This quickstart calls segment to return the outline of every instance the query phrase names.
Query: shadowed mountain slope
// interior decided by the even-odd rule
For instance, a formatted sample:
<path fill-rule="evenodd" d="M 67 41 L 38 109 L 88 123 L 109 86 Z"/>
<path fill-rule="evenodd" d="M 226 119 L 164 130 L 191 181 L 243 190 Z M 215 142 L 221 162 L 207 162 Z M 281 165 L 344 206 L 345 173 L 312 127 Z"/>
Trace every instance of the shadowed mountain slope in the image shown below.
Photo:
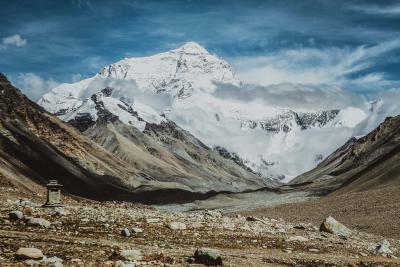
<path fill-rule="evenodd" d="M 310 171 L 299 176 L 292 181 L 291 185 L 306 183 L 310 182 L 309 187 L 327 190 L 328 192 L 335 191 L 334 194 L 339 194 L 362 191 L 388 186 L 400 186 L 400 116 L 395 117 L 389 117 L 374 130 L 367 135 L 359 139 L 354 138 L 350 140 L 343 146 L 329 156 L 315 168 Z"/>
<path fill-rule="evenodd" d="M 266 182 L 258 176 L 244 169 L 231 160 L 225 159 L 212 150 L 197 143 L 198 147 L 192 144 L 186 145 L 193 149 L 193 157 L 197 156 L 199 151 L 208 157 L 210 162 L 207 168 L 202 168 L 199 162 L 190 162 L 189 158 L 178 158 L 178 152 L 173 156 L 148 135 L 141 134 L 144 140 L 134 137 L 135 127 L 122 128 L 121 133 L 112 129 L 119 126 L 118 118 L 113 118 L 111 123 L 107 121 L 94 125 L 91 129 L 91 134 L 100 143 L 111 150 L 110 152 L 83 135 L 76 129 L 48 113 L 42 108 L 31 101 L 9 83 L 5 76 L 0 75 L 0 179 L 2 184 L 10 184 L 31 192 L 51 179 L 58 179 L 64 186 L 65 191 L 71 194 L 99 200 L 122 200 L 146 202 L 146 203 L 181 202 L 205 197 L 218 190 L 236 190 L 257 188 L 264 186 Z M 134 139 L 138 143 L 124 143 L 128 138 Z M 190 189 L 191 180 L 195 180 L 195 186 Z M 199 142 L 187 133 L 194 143 Z M 125 149 L 116 149 L 115 144 Z M 214 190 L 214 180 L 218 182 Z M 118 142 L 110 141 L 117 138 Z M 130 149 L 136 146 L 136 150 Z M 241 186 L 236 186 L 236 182 Z"/>

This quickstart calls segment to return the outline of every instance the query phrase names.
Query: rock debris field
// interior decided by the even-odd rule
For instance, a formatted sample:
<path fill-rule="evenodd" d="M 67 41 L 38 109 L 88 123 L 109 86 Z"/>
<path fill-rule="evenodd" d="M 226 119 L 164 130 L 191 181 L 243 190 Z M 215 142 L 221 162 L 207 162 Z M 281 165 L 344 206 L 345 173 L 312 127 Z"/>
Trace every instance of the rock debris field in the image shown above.
<path fill-rule="evenodd" d="M 126 203 L 96 203 L 71 201 L 61 208 L 44 208 L 29 200 L 7 199 L 1 203 L 0 224 L 0 266 L 163 266 L 391 266 L 400 266 L 400 241 L 360 232 L 348 228 L 332 217 L 326 218 L 320 225 L 304 224 L 300 222 L 296 224 L 264 217 L 246 217 L 239 215 L 224 215 L 217 210 L 210 210 L 182 213 L 169 213 L 160 211 L 148 206 Z"/>

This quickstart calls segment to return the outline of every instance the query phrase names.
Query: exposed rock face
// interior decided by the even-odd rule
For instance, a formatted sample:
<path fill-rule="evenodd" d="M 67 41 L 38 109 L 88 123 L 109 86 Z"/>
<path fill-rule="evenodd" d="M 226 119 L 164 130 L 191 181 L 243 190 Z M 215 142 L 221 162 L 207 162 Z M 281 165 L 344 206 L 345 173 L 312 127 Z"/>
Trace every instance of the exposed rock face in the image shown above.
<path fill-rule="evenodd" d="M 42 251 L 38 249 L 34 248 L 19 248 L 15 254 L 16 259 L 23 260 L 28 260 L 30 259 L 35 260 L 39 260 L 43 259 L 44 256 Z"/>
<path fill-rule="evenodd" d="M 313 127 L 322 127 L 334 119 L 338 114 L 340 110 L 325 110 L 327 111 L 311 112 L 307 113 L 303 112 L 288 111 L 274 116 L 269 119 L 261 120 L 257 121 L 253 120 L 246 120 L 242 121 L 241 126 L 243 128 L 248 128 L 252 129 L 259 128 L 268 131 L 277 133 L 281 131 L 286 132 L 291 131 L 294 126 L 299 126 L 303 130 Z"/>
<path fill-rule="evenodd" d="M 336 220 L 332 217 L 327 217 L 321 225 L 320 227 L 320 231 L 326 232 L 340 236 L 344 238 L 348 238 L 351 236 L 352 232 L 345 226 Z"/>

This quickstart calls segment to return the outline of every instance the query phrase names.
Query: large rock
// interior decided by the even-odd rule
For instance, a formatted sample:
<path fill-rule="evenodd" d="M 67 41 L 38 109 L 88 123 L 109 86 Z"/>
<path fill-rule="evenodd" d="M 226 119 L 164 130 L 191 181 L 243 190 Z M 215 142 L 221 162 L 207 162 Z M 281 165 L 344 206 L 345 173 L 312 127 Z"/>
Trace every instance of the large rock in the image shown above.
<path fill-rule="evenodd" d="M 12 220 L 19 220 L 24 218 L 24 216 L 22 212 L 20 211 L 11 211 L 9 214 L 9 219 Z"/>
<path fill-rule="evenodd" d="M 51 223 L 45 219 L 41 218 L 29 218 L 26 223 L 27 225 L 48 228 L 51 226 Z"/>
<path fill-rule="evenodd" d="M 42 251 L 38 249 L 34 248 L 19 248 L 15 254 L 15 258 L 19 260 L 39 260 L 43 259 L 44 256 Z"/>
<path fill-rule="evenodd" d="M 390 248 L 390 244 L 386 239 L 382 241 L 376 248 L 376 254 L 383 255 L 388 255 L 392 254 L 392 252 Z"/>
<path fill-rule="evenodd" d="M 344 238 L 348 238 L 351 236 L 352 232 L 352 231 L 342 224 L 333 218 L 334 217 L 328 216 L 323 222 L 320 227 L 320 231 L 331 233 L 339 236 Z"/>
<path fill-rule="evenodd" d="M 223 265 L 221 256 L 220 256 L 218 251 L 214 249 L 206 248 L 199 248 L 195 251 L 194 256 L 195 262 L 209 266 L 221 266 Z"/>
<path fill-rule="evenodd" d="M 171 222 L 167 224 L 167 227 L 173 230 L 185 230 L 186 228 L 186 224 L 179 222 Z"/>

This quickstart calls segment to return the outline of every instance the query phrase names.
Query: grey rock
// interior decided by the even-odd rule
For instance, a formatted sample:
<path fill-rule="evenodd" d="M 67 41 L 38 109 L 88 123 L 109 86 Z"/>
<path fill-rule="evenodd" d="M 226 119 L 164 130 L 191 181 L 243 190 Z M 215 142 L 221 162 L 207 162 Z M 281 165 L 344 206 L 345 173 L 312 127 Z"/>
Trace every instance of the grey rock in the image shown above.
<path fill-rule="evenodd" d="M 51 223 L 45 219 L 41 218 L 34 218 L 32 217 L 27 220 L 26 224 L 32 226 L 36 226 L 40 227 L 49 228 L 51 225 Z"/>
<path fill-rule="evenodd" d="M 342 224 L 333 218 L 334 217 L 328 216 L 321 225 L 320 227 L 320 231 L 325 232 L 326 232 L 337 235 L 346 239 L 350 237 L 352 233 L 352 231 Z"/>
<path fill-rule="evenodd" d="M 120 253 L 121 257 L 126 260 L 133 261 L 135 260 L 140 261 L 142 259 L 142 255 L 140 250 L 130 249 L 122 249 Z"/>
<path fill-rule="evenodd" d="M 133 233 L 142 233 L 143 231 L 143 229 L 135 227 L 133 227 L 132 230 Z"/>
<path fill-rule="evenodd" d="M 153 223 L 159 223 L 160 221 L 160 219 L 156 218 L 147 218 L 146 221 L 146 223 L 150 224 Z"/>
<path fill-rule="evenodd" d="M 140 250 L 130 249 L 124 249 L 116 248 L 109 258 L 109 260 L 113 260 L 130 261 L 140 261 L 142 258 L 142 254 Z"/>
<path fill-rule="evenodd" d="M 55 214 L 58 216 L 64 216 L 68 215 L 68 212 L 63 208 L 62 208 L 59 207 L 55 209 Z"/>
<path fill-rule="evenodd" d="M 209 266 L 222 266 L 223 264 L 222 259 L 218 251 L 214 249 L 206 248 L 199 248 L 195 251 L 194 256 L 195 262 Z"/>
<path fill-rule="evenodd" d="M 42 251 L 36 248 L 30 248 L 22 247 L 24 248 L 19 248 L 15 254 L 15 258 L 19 260 L 39 260 L 43 259 L 44 256 Z"/>
<path fill-rule="evenodd" d="M 376 254 L 383 255 L 388 255 L 392 254 L 392 252 L 390 248 L 390 244 L 386 239 L 382 241 L 376 248 Z"/>
<path fill-rule="evenodd" d="M 291 241 L 304 242 L 308 241 L 308 239 L 302 236 L 292 236 L 288 238 L 287 241 Z"/>
<path fill-rule="evenodd" d="M 179 222 L 171 222 L 167 224 L 167 227 L 173 230 L 185 230 L 186 228 L 186 224 Z"/>
<path fill-rule="evenodd" d="M 12 220 L 19 220 L 24 218 L 24 216 L 22 212 L 20 211 L 11 211 L 9 214 L 9 219 Z"/>
<path fill-rule="evenodd" d="M 131 234 L 129 230 L 130 229 L 125 228 L 121 230 L 121 235 L 127 237 L 131 236 Z"/>

